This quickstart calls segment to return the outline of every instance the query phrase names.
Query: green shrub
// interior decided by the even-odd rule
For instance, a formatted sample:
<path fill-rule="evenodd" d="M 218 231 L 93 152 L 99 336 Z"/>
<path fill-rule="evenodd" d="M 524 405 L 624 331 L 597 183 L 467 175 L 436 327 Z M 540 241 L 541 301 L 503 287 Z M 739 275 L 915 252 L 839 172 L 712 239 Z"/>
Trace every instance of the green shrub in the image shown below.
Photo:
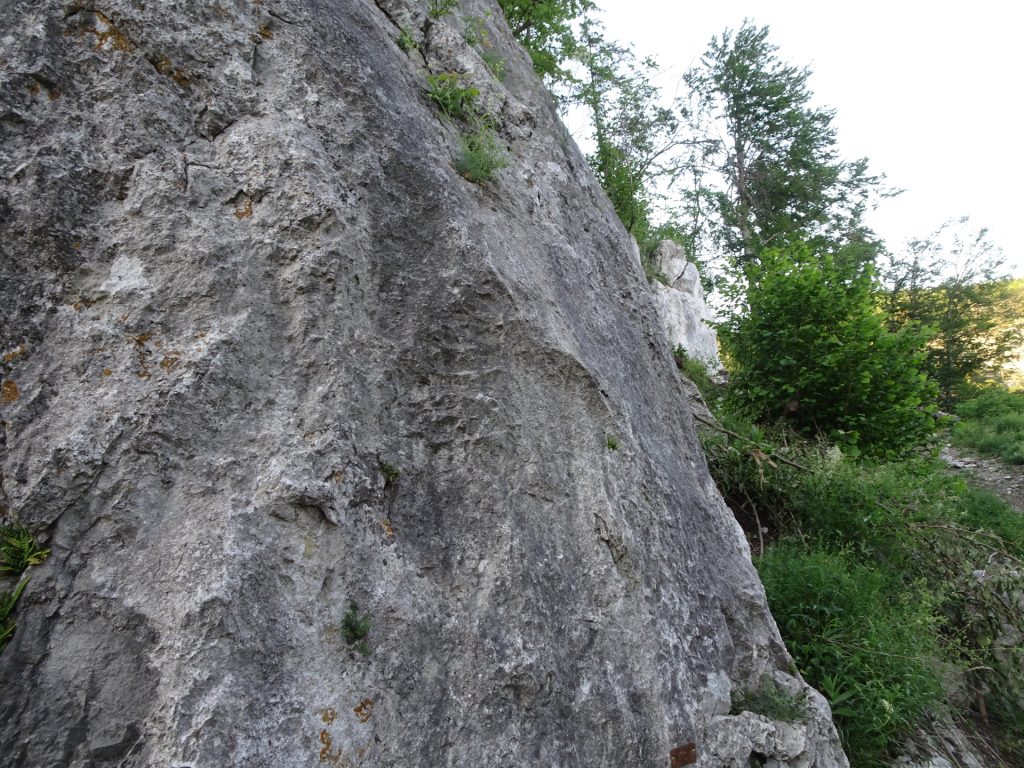
<path fill-rule="evenodd" d="M 428 97 L 436 103 L 445 116 L 470 122 L 477 120 L 476 100 L 479 96 L 479 90 L 470 86 L 463 86 L 459 73 L 450 72 L 433 75 L 428 75 Z"/>
<path fill-rule="evenodd" d="M 36 544 L 30 532 L 22 526 L 17 524 L 0 524 L 0 573 L 11 573 L 19 575 L 30 566 L 39 564 L 49 555 L 50 551 L 40 549 Z"/>
<path fill-rule="evenodd" d="M 491 73 L 494 78 L 500 82 L 505 81 L 506 71 L 506 66 L 505 59 L 499 55 L 488 51 L 484 51 L 480 54 L 485 65 Z"/>
<path fill-rule="evenodd" d="M 367 640 L 371 625 L 368 615 L 360 615 L 356 601 L 350 601 L 348 610 L 342 620 L 342 632 L 345 642 L 363 655 L 369 655 L 371 650 Z"/>
<path fill-rule="evenodd" d="M 419 47 L 415 39 L 409 31 L 403 27 L 396 42 L 401 50 L 407 54 L 419 49 Z"/>
<path fill-rule="evenodd" d="M 393 488 L 397 483 L 400 476 L 400 470 L 388 463 L 383 461 L 378 462 L 385 484 L 385 488 Z"/>
<path fill-rule="evenodd" d="M 16 624 L 12 616 L 16 604 L 29 580 L 27 579 L 20 581 L 13 591 L 0 593 L 0 652 L 2 652 L 15 630 Z"/>
<path fill-rule="evenodd" d="M 459 6 L 458 0 L 430 0 L 429 11 L 430 18 L 438 19 L 450 13 Z"/>
<path fill-rule="evenodd" d="M 942 689 L 938 672 L 943 654 L 939 642 L 941 623 L 928 592 L 915 586 L 894 591 L 891 583 L 876 569 L 857 563 L 845 553 L 807 552 L 799 542 L 779 542 L 756 562 L 772 611 L 788 647 L 805 679 L 828 698 L 845 747 L 857 766 L 882 766 L 888 750 L 907 734 L 942 700 Z"/>
<path fill-rule="evenodd" d="M 698 359 L 690 357 L 684 348 L 680 345 L 676 345 L 672 352 L 675 363 L 680 372 L 696 386 L 706 400 L 717 389 L 716 385 L 712 382 L 706 365 Z"/>
<path fill-rule="evenodd" d="M 875 308 L 873 272 L 854 252 L 816 253 L 809 246 L 797 244 L 783 249 L 768 249 L 760 255 L 760 267 L 750 267 L 747 308 L 723 326 L 721 337 L 735 368 L 731 372 L 731 394 L 736 406 L 749 411 L 760 420 L 784 419 L 806 434 L 825 434 L 847 445 L 851 452 L 863 451 L 877 455 L 903 455 L 918 445 L 934 428 L 935 385 L 921 372 L 926 336 L 912 324 L 894 333 L 887 330 L 885 316 Z"/>
<path fill-rule="evenodd" d="M 804 721 L 807 716 L 807 703 L 804 695 L 795 695 L 779 686 L 770 676 L 765 676 L 753 691 L 736 693 L 733 698 L 732 711 L 734 715 L 746 711 L 763 715 L 771 719 L 789 722 Z"/>
<path fill-rule="evenodd" d="M 613 436 L 609 435 L 606 439 L 606 446 L 608 450 L 614 451 L 618 449 L 620 444 L 617 438 Z"/>
<path fill-rule="evenodd" d="M 463 38 L 470 46 L 490 46 L 491 42 L 484 18 L 477 16 L 468 16 L 465 20 L 464 25 Z"/>
<path fill-rule="evenodd" d="M 481 125 L 471 134 L 460 137 L 460 153 L 455 164 L 457 170 L 465 179 L 478 184 L 493 180 L 495 173 L 508 165 L 507 151 L 503 148 L 497 135 L 488 127 Z"/>

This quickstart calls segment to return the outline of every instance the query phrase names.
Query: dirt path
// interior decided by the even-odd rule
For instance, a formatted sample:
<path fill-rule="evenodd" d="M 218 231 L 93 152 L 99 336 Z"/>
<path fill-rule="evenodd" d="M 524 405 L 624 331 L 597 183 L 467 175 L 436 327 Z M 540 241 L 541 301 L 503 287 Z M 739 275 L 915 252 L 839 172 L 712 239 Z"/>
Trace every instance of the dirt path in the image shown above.
<path fill-rule="evenodd" d="M 1024 465 L 1010 465 L 992 457 L 981 457 L 969 454 L 951 446 L 946 446 L 941 452 L 941 458 L 947 462 L 954 473 L 962 475 L 973 484 L 996 494 L 1024 515 Z"/>

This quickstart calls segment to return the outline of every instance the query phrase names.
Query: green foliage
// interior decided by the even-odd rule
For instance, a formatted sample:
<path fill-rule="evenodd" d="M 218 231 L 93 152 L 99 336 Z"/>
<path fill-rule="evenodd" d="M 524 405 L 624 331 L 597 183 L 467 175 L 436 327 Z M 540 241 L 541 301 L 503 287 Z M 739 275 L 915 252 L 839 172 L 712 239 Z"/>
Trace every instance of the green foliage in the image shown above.
<path fill-rule="evenodd" d="M 930 594 L 914 585 L 894 590 L 881 570 L 860 564 L 844 553 L 808 552 L 798 543 L 778 542 L 757 563 L 772 612 L 804 678 L 828 697 L 846 750 L 858 766 L 881 765 L 888 749 L 909 733 L 927 711 L 940 703 L 943 691 L 933 662 L 941 657 L 938 621 Z"/>
<path fill-rule="evenodd" d="M 430 18 L 438 19 L 450 13 L 459 6 L 458 0 L 430 0 L 429 11 Z"/>
<path fill-rule="evenodd" d="M 701 64 L 685 75 L 694 99 L 688 112 L 707 151 L 702 158 L 726 184 L 716 192 L 722 242 L 739 262 L 755 261 L 764 247 L 780 245 L 794 236 L 834 245 L 847 242 L 852 232 L 863 238 L 862 214 L 880 182 L 867 174 L 865 159 L 847 163 L 838 159 L 833 111 L 811 107 L 812 94 L 808 86 L 809 69 L 791 66 L 778 59 L 776 47 L 768 41 L 769 29 L 745 22 L 738 31 L 713 38 Z"/>
<path fill-rule="evenodd" d="M 780 686 L 769 676 L 765 676 L 754 690 L 746 692 L 739 692 L 734 695 L 732 705 L 732 713 L 737 714 L 747 711 L 762 715 L 774 720 L 789 722 L 805 721 L 808 713 L 806 700 L 803 695 L 794 695 Z"/>
<path fill-rule="evenodd" d="M 402 51 L 408 54 L 419 49 L 419 47 L 415 39 L 409 31 L 403 27 L 400 31 L 398 39 L 396 40 L 397 44 Z"/>
<path fill-rule="evenodd" d="M 583 27 L 580 57 L 587 76 L 574 93 L 575 98 L 588 108 L 593 126 L 595 149 L 587 158 L 626 229 L 643 245 L 649 239 L 655 181 L 676 174 L 676 166 L 668 161 L 674 148 L 681 144 L 680 123 L 674 109 L 660 105 L 660 92 L 651 80 L 657 68 L 653 59 L 638 60 L 631 50 L 606 40 L 597 23 L 585 22 Z"/>
<path fill-rule="evenodd" d="M 757 561 L 775 619 L 804 677 L 829 698 L 855 768 L 881 766 L 886 750 L 900 747 L 901 736 L 913 728 L 921 714 L 947 706 L 939 684 L 961 691 L 958 708 L 983 696 L 989 719 L 1010 755 L 1024 756 L 1024 650 L 1016 639 L 1024 634 L 1024 606 L 1019 602 L 1024 568 L 1024 518 L 995 497 L 945 473 L 942 463 L 925 458 L 881 463 L 845 458 L 828 444 L 807 442 L 780 428 L 760 428 L 728 412 L 716 414 L 728 433 L 703 432 L 701 436 L 714 479 L 757 551 L 765 552 Z"/>
<path fill-rule="evenodd" d="M 371 651 L 367 638 L 372 624 L 367 614 L 360 615 L 356 601 L 350 601 L 348 610 L 342 618 L 342 632 L 345 642 L 364 656 L 369 655 Z"/>
<path fill-rule="evenodd" d="M 459 173 L 469 181 L 479 184 L 493 180 L 496 172 L 508 165 L 508 154 L 494 131 L 485 125 L 480 125 L 476 130 L 468 135 L 460 137 L 460 154 L 456 161 L 455 166 Z"/>
<path fill-rule="evenodd" d="M 591 0 L 498 0 L 512 33 L 530 55 L 535 71 L 548 82 L 561 82 L 574 80 L 566 65 L 578 52 L 579 45 L 572 28 L 573 22 L 583 18 L 596 8 Z"/>
<path fill-rule="evenodd" d="M 618 449 L 620 444 L 618 439 L 613 436 L 609 435 L 606 440 L 606 447 L 610 450 L 614 451 Z"/>
<path fill-rule="evenodd" d="M 492 52 L 486 51 L 481 51 L 481 57 L 485 65 L 491 73 L 494 78 L 500 82 L 505 80 L 506 73 L 506 63 L 504 58 Z"/>
<path fill-rule="evenodd" d="M 16 628 L 16 624 L 12 616 L 16 604 L 29 580 L 24 578 L 11 593 L 6 591 L 0 593 L 0 653 L 5 648 Z"/>
<path fill-rule="evenodd" d="M 465 20 L 464 25 L 463 38 L 470 46 L 485 46 L 489 47 L 491 44 L 489 33 L 486 26 L 486 22 L 484 18 L 477 16 L 468 16 Z"/>
<path fill-rule="evenodd" d="M 985 229 L 972 233 L 965 231 L 969 220 L 948 221 L 927 239 L 910 241 L 905 255 L 891 255 L 883 276 L 889 290 L 885 304 L 895 323 L 915 322 L 933 329 L 934 336 L 927 349 L 926 370 L 939 385 L 942 405 L 948 409 L 969 395 L 977 385 L 1001 380 L 1003 366 L 1018 353 L 1024 338 L 1024 291 L 1001 274 L 1004 257 L 988 238 Z"/>
<path fill-rule="evenodd" d="M 684 376 L 695 384 L 704 398 L 708 399 L 716 389 L 716 385 L 712 382 L 706 365 L 698 359 L 691 358 L 681 345 L 676 345 L 672 353 L 677 367 Z"/>
<path fill-rule="evenodd" d="M 733 365 L 731 395 L 736 406 L 766 420 L 784 419 L 806 434 L 826 434 L 847 444 L 849 451 L 865 450 L 874 454 L 900 454 L 919 444 L 934 429 L 933 385 L 920 370 L 925 335 L 912 325 L 891 333 L 887 328 L 885 315 L 874 306 L 872 269 L 849 247 L 836 254 L 817 254 L 805 245 L 762 251 L 760 266 L 748 266 L 749 287 L 746 310 L 733 316 L 723 328 L 721 338 Z"/>
<path fill-rule="evenodd" d="M 428 95 L 447 117 L 468 122 L 477 120 L 476 100 L 479 96 L 479 90 L 470 86 L 463 86 L 459 73 L 450 72 L 427 76 Z"/>
<path fill-rule="evenodd" d="M 1024 464 L 1024 392 L 1013 392 L 994 388 L 985 391 L 975 399 L 961 403 L 956 410 L 961 419 L 953 428 L 952 437 L 955 445 L 999 457 L 1012 464 Z"/>
<path fill-rule="evenodd" d="M 395 467 L 388 463 L 383 461 L 379 461 L 379 467 L 384 478 L 385 484 L 385 488 L 390 488 L 396 485 L 400 476 L 400 471 Z"/>
<path fill-rule="evenodd" d="M 650 284 L 657 282 L 666 286 L 670 285 L 669 279 L 663 272 L 659 270 L 656 264 L 652 261 L 648 259 L 644 259 L 643 264 L 644 274 Z"/>
<path fill-rule="evenodd" d="M 50 553 L 50 550 L 41 550 L 36 544 L 30 532 L 22 526 L 17 524 L 0 524 L 0 573 L 10 573 L 19 575 L 29 566 L 41 564 Z"/>

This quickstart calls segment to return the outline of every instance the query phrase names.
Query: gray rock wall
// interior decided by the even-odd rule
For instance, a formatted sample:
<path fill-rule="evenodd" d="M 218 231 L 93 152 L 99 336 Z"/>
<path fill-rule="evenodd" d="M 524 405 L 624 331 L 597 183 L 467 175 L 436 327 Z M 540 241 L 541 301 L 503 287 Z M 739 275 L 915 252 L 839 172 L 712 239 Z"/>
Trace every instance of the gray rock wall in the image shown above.
<path fill-rule="evenodd" d="M 746 765 L 755 752 L 780 765 L 846 765 L 820 698 L 796 737 L 752 713 L 728 716 L 730 693 L 788 665 L 743 539 L 707 473 L 670 353 L 626 235 L 491 1 L 465 0 L 459 13 L 430 21 L 425 2 L 346 0 L 99 1 L 7 0 L 0 9 L 0 473 L 0 501 L 53 551 L 32 577 L 17 609 L 18 632 L 0 658 L 0 753 L 11 766 L 603 766 L 664 766 L 679 746 L 702 766 Z M 510 164 L 489 184 L 470 184 L 452 168 L 460 131 L 426 97 L 426 74 L 454 70 L 476 83 L 510 151 Z M 505 83 L 495 82 L 461 33 L 470 14 L 486 20 L 492 50 L 508 62 Z M 362 640 L 345 629 L 351 600 L 370 627 Z M 400 26 L 421 45 L 421 52 L 399 49 Z"/>
<path fill-rule="evenodd" d="M 664 240 L 652 255 L 655 267 L 668 281 L 667 285 L 657 281 L 651 283 L 657 311 L 672 347 L 681 346 L 689 356 L 701 361 L 713 372 L 720 370 L 722 366 L 718 350 L 717 334 L 711 324 L 714 320 L 714 315 L 706 303 L 697 267 L 694 263 L 687 261 L 684 251 L 679 245 L 669 240 Z"/>

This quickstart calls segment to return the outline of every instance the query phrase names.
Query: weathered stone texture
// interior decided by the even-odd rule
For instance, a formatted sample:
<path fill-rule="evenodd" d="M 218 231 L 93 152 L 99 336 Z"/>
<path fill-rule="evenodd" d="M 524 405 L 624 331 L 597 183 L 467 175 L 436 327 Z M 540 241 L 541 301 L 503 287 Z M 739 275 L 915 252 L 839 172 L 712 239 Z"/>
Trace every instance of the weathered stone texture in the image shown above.
<path fill-rule="evenodd" d="M 671 241 L 666 240 L 661 243 L 652 256 L 654 265 L 667 280 L 668 286 L 656 281 L 651 284 L 658 313 L 670 343 L 673 347 L 680 346 L 692 357 L 706 364 L 711 371 L 716 372 L 723 367 L 718 352 L 717 334 L 711 324 L 715 317 L 705 301 L 699 273 L 695 264 L 688 261 L 681 247 Z"/>
<path fill-rule="evenodd" d="M 671 748 L 693 741 L 702 766 L 725 765 L 706 745 L 720 742 L 731 691 L 788 664 L 743 540 L 707 473 L 665 339 L 626 235 L 491 2 L 465 0 L 460 13 L 432 22 L 423 3 L 352 0 L 5 1 L 0 9 L 0 321 L 3 504 L 53 548 L 20 600 L 17 633 L 0 659 L 0 751 L 7 766 L 54 766 L 665 766 Z M 476 80 L 511 152 L 511 162 L 490 185 L 471 185 L 451 167 L 459 130 L 426 99 L 426 74 L 457 68 Z M 508 60 L 506 82 L 495 83 L 460 33 L 467 15 L 485 17 L 494 51 Z M 824 726 L 808 737 L 800 765 L 844 765 L 833 732 Z M 342 624 L 351 599 L 370 620 L 367 656 L 346 641 Z M 423 53 L 400 51 L 395 19 L 423 44 Z"/>

